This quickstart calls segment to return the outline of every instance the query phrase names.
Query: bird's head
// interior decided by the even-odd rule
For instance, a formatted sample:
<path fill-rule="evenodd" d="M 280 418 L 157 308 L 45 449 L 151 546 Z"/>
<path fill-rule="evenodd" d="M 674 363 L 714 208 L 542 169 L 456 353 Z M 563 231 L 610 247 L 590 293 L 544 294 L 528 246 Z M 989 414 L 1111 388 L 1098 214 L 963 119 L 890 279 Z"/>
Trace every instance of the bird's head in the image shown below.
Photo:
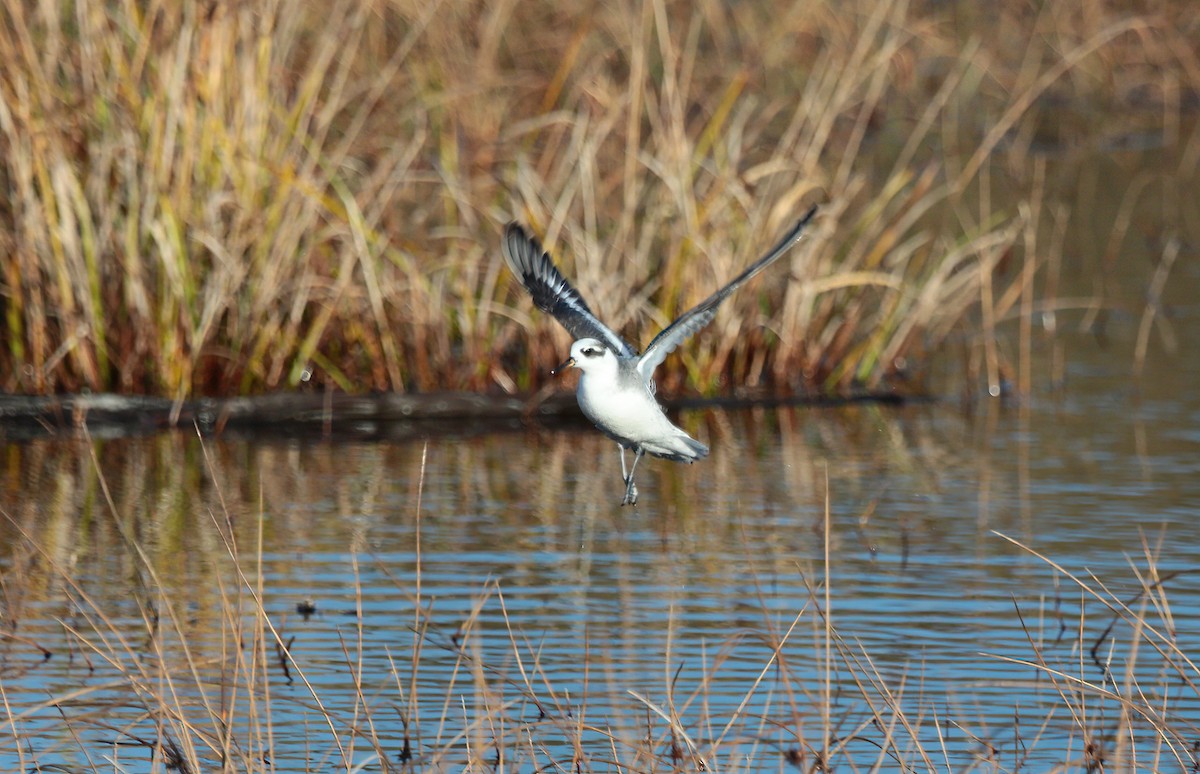
<path fill-rule="evenodd" d="M 576 340 L 570 349 L 570 357 L 551 372 L 556 375 L 560 374 L 568 368 L 579 368 L 585 374 L 609 370 L 615 372 L 618 362 L 617 358 L 614 352 L 599 340 L 591 338 Z"/>

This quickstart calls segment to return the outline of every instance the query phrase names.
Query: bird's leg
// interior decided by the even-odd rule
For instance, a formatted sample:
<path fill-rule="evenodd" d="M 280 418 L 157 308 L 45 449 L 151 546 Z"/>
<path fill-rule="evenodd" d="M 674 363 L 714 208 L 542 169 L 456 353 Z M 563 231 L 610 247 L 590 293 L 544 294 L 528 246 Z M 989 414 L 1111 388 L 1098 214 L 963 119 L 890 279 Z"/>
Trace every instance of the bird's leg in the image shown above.
<path fill-rule="evenodd" d="M 635 449 L 635 457 L 626 479 L 626 490 L 622 505 L 636 505 L 638 494 L 636 486 L 634 483 L 634 473 L 638 463 L 644 454 L 644 451 L 639 447 Z M 624 449 L 622 449 L 622 462 L 624 467 Z"/>
<path fill-rule="evenodd" d="M 625 446 L 618 444 L 619 448 L 622 468 L 622 478 L 627 487 L 625 497 L 621 505 L 630 504 L 635 504 L 637 499 L 638 493 L 636 486 L 632 482 L 632 475 L 631 471 L 627 471 L 625 457 Z M 636 458 L 634 463 L 636 466 Z"/>

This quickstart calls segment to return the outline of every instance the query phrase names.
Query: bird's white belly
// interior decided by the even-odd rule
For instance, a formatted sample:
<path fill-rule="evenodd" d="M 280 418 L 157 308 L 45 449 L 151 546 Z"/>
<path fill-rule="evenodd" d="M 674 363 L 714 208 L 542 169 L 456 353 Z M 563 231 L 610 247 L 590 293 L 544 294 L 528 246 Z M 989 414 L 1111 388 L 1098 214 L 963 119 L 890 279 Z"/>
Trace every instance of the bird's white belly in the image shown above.
<path fill-rule="evenodd" d="M 670 436 L 680 432 L 667 418 L 653 397 L 646 391 L 624 391 L 599 388 L 586 377 L 581 379 L 577 393 L 577 399 L 583 413 L 604 432 L 621 440 L 636 443 L 665 436 Z"/>

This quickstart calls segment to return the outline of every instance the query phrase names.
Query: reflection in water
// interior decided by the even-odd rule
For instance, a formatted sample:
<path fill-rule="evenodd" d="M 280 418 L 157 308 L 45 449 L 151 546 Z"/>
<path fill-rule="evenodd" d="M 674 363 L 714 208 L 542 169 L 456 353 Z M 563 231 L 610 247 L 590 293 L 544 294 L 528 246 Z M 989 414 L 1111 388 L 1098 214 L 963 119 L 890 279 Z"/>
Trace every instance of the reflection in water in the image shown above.
<path fill-rule="evenodd" d="M 967 422 L 943 406 L 760 410 L 684 414 L 682 426 L 711 442 L 715 453 L 702 464 L 647 466 L 639 508 L 620 508 L 613 496 L 617 457 L 599 434 L 546 431 L 411 443 L 196 438 L 183 433 L 128 440 L 43 440 L 7 445 L 0 527 L 4 568 L 1 685 L 7 709 L 0 767 L 83 766 L 89 759 L 234 761 L 235 768 L 369 766 L 380 757 L 457 768 L 467 764 L 606 769 L 661 770 L 701 757 L 726 770 L 810 769 L 820 761 L 928 767 L 945 756 L 956 770 L 981 762 L 1006 768 L 1104 760 L 1191 763 L 1200 715 L 1195 668 L 1181 657 L 1197 646 L 1194 524 L 1200 505 L 1196 472 L 1197 404 L 1149 399 L 1130 411 L 1101 398 L 997 410 Z M 1046 555 L 1107 599 L 1128 603 L 1115 610 L 997 531 Z"/>

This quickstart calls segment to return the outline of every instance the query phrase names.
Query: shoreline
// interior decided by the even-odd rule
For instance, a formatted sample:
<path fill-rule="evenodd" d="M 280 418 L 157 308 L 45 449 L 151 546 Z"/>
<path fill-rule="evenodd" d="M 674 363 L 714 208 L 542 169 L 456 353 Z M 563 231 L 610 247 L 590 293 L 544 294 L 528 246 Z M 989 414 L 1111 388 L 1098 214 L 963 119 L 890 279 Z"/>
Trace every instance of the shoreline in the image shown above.
<path fill-rule="evenodd" d="M 86 429 L 89 434 L 116 437 L 174 430 L 196 430 L 208 436 L 250 431 L 282 436 L 320 432 L 336 436 L 376 437 L 387 424 L 404 436 L 406 428 L 426 433 L 442 424 L 447 432 L 484 431 L 534 424 L 551 426 L 584 421 L 572 390 L 559 390 L 526 396 L 494 395 L 466 392 L 353 394 L 337 392 L 280 392 L 246 397 L 193 399 L 177 401 L 159 397 L 129 396 L 108 393 L 47 396 L 0 395 L 0 438 L 41 437 Z M 692 396 L 660 401 L 668 410 L 733 409 L 761 406 L 832 406 L 866 403 L 894 405 L 937 402 L 937 396 L 881 391 L 844 395 L 772 395 L 759 391 L 708 398 Z"/>

